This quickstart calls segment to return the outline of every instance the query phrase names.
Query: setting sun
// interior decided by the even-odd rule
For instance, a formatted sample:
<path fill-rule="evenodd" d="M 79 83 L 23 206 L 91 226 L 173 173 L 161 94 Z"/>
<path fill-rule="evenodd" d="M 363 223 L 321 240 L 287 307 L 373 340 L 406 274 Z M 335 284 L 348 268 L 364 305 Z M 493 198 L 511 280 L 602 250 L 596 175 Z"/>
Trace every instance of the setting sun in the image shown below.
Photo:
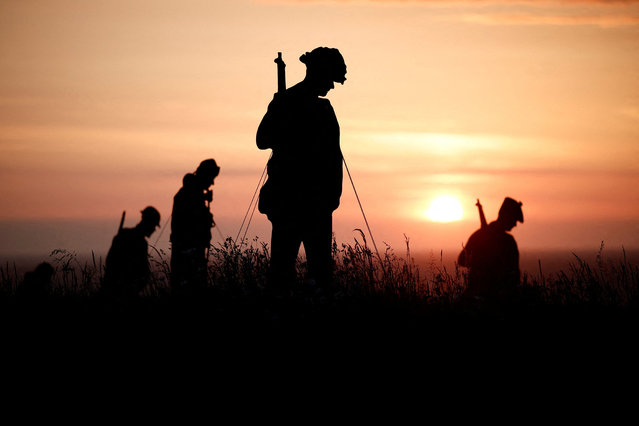
<path fill-rule="evenodd" d="M 439 222 L 448 222 L 460 220 L 463 215 L 463 210 L 459 201 L 455 197 L 446 195 L 441 195 L 432 200 L 428 209 L 425 213 L 426 216 L 429 220 Z"/>

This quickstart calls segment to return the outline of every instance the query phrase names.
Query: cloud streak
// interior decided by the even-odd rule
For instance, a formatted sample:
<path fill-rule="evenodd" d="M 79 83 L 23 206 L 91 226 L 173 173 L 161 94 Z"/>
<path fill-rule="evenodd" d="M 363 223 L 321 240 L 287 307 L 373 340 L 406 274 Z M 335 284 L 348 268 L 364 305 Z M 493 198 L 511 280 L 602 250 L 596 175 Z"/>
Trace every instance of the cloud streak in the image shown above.
<path fill-rule="evenodd" d="M 428 6 L 448 6 L 453 5 L 461 7 L 465 6 L 473 10 L 480 10 L 482 13 L 469 13 L 458 16 L 454 16 L 454 20 L 475 24 L 491 26 L 594 26 L 602 28 L 609 28 L 633 26 L 639 25 L 639 0 L 446 0 L 299 0 L 262 0 L 266 1 L 281 1 L 302 4 L 364 5 L 383 5 Z M 494 13 L 478 7 L 496 5 L 509 6 L 518 5 L 526 7 L 526 12 L 518 13 Z M 569 12 L 575 11 L 578 6 L 591 6 L 590 14 L 577 14 Z M 544 6 L 543 12 L 534 6 Z M 548 14 L 549 9 L 560 13 Z"/>
<path fill-rule="evenodd" d="M 609 15 L 588 15 L 568 16 L 524 14 L 468 14 L 461 17 L 462 21 L 476 24 L 496 26 L 515 25 L 519 26 L 524 25 L 534 26 L 534 25 L 557 26 L 581 26 L 588 25 L 606 28 L 630 26 L 639 25 L 639 16 Z"/>

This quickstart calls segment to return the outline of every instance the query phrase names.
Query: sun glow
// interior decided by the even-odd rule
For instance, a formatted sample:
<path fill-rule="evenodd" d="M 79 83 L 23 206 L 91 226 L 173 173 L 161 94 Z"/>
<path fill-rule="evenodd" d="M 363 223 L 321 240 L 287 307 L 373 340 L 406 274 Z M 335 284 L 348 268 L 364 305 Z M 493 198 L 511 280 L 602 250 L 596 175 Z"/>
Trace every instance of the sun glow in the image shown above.
<path fill-rule="evenodd" d="M 463 215 L 463 210 L 459 201 L 459 200 L 452 196 L 446 195 L 441 195 L 432 200 L 428 209 L 425 213 L 425 215 L 429 220 L 437 222 L 450 222 L 460 220 Z"/>

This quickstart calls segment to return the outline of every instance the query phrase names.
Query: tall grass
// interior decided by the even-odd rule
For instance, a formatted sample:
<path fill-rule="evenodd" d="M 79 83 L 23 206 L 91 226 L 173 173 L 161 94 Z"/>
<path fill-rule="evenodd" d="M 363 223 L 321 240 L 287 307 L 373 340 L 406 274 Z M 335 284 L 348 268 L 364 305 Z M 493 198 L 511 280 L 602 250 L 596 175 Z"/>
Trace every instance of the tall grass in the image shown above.
<path fill-rule="evenodd" d="M 625 249 L 621 250 L 623 255 L 620 259 L 606 260 L 604 256 L 604 244 L 602 243 L 596 257 L 594 264 L 589 263 L 573 253 L 574 260 L 568 263 L 567 268 L 555 274 L 546 276 L 542 274 L 531 282 L 531 285 L 540 290 L 545 302 L 557 305 L 586 305 L 590 306 L 635 308 L 639 299 L 639 266 L 632 264 L 627 258 Z"/>
<path fill-rule="evenodd" d="M 351 244 L 333 242 L 334 274 L 335 285 L 329 290 L 320 288 L 306 278 L 306 265 L 304 257 L 299 257 L 297 264 L 298 280 L 291 296 L 300 309 L 337 309 L 356 306 L 391 308 L 396 311 L 418 315 L 427 312 L 451 312 L 464 309 L 465 271 L 455 265 L 452 271 L 446 268 L 441 256 L 432 255 L 428 265 L 418 265 L 411 254 L 409 238 L 405 238 L 405 247 L 400 254 L 388 245 L 379 255 L 369 247 L 364 234 L 361 230 Z M 625 253 L 621 259 L 605 260 L 603 243 L 595 262 L 591 264 L 576 256 L 563 271 L 552 274 L 544 274 L 540 267 L 538 274 L 524 273 L 515 303 L 543 308 L 554 307 L 591 307 L 626 310 L 636 308 L 639 297 L 639 267 L 628 260 Z M 258 306 L 260 301 L 268 297 L 267 278 L 270 259 L 269 245 L 256 239 L 237 242 L 230 238 L 209 248 L 209 279 L 210 299 L 202 301 L 223 310 L 225 303 L 245 304 L 245 309 Z M 80 262 L 75 252 L 59 249 L 53 251 L 48 260 L 56 269 L 49 288 L 49 295 L 56 300 L 64 299 L 82 302 L 94 300 L 99 291 L 104 274 L 104 262 L 92 254 L 90 261 Z M 152 305 L 155 301 L 170 300 L 170 254 L 151 246 L 149 259 L 152 267 L 152 279 L 140 298 Z M 5 264 L 0 269 L 0 294 L 4 300 L 14 300 L 22 279 L 13 264 Z"/>

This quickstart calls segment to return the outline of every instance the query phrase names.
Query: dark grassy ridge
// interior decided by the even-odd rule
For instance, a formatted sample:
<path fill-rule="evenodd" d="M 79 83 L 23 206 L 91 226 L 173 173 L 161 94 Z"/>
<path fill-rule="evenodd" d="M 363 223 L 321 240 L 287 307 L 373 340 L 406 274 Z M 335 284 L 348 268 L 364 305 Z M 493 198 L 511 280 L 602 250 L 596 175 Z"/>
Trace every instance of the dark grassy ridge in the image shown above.
<path fill-rule="evenodd" d="M 80 263 L 74 253 L 61 250 L 53 251 L 50 259 L 56 270 L 47 297 L 36 299 L 20 296 L 20 279 L 7 264 L 0 271 L 0 295 L 5 327 L 40 324 L 54 328 L 57 322 L 66 329 L 83 328 L 99 330 L 110 327 L 145 326 L 151 333 L 155 327 L 159 333 L 169 330 L 172 324 L 213 333 L 258 332 L 316 330 L 349 333 L 437 333 L 452 329 L 469 330 L 523 328 L 538 330 L 565 327 L 580 328 L 583 332 L 612 324 L 618 325 L 634 325 L 639 297 L 639 268 L 624 258 L 616 262 L 606 262 L 600 252 L 594 265 L 577 258 L 557 274 L 533 277 L 525 275 L 514 298 L 499 305 L 463 298 L 464 277 L 461 269 L 450 271 L 434 260 L 426 270 L 415 265 L 407 242 L 405 254 L 398 256 L 389 246 L 379 257 L 369 249 L 363 236 L 351 245 L 334 245 L 335 269 L 335 286 L 330 289 L 319 288 L 304 279 L 305 264 L 301 258 L 298 264 L 298 284 L 290 295 L 272 295 L 265 286 L 269 260 L 268 246 L 255 240 L 236 245 L 231 239 L 210 249 L 210 287 L 194 298 L 177 300 L 169 293 L 169 254 L 152 249 L 153 280 L 136 301 L 126 306 L 113 305 L 97 297 L 104 268 L 99 261 Z"/>
<path fill-rule="evenodd" d="M 103 267 L 98 260 L 81 264 L 73 253 L 56 250 L 50 259 L 57 269 L 49 293 L 41 299 L 20 296 L 20 280 L 5 266 L 0 274 L 0 333 L 3 349 L 0 359 L 18 383 L 33 383 L 24 378 L 35 375 L 36 382 L 54 374 L 55 383 L 68 382 L 72 376 L 79 389 L 103 388 L 106 382 L 118 388 L 134 379 L 141 386 L 176 392 L 167 382 L 198 383 L 206 373 L 209 378 L 205 385 L 244 392 L 251 386 L 259 386 L 264 395 L 270 395 L 274 386 L 316 390 L 316 382 L 346 393 L 350 386 L 373 389 L 384 381 L 397 384 L 399 390 L 421 378 L 418 386 L 494 383 L 498 377 L 511 388 L 529 389 L 531 382 L 546 387 L 551 382 L 568 383 L 575 388 L 596 378 L 608 381 L 634 374 L 638 352 L 636 347 L 639 268 L 626 260 L 589 264 L 576 257 L 563 273 L 539 277 L 525 276 L 516 297 L 499 306 L 463 299 L 464 279 L 462 270 L 449 271 L 435 260 L 425 271 L 414 265 L 408 248 L 400 257 L 389 248 L 379 257 L 362 240 L 350 245 L 335 246 L 335 287 L 327 291 L 304 280 L 305 263 L 298 262 L 299 281 L 293 292 L 285 297 L 271 294 L 265 286 L 269 260 L 268 246 L 255 241 L 239 246 L 229 241 L 210 249 L 210 287 L 196 297 L 177 299 L 168 290 L 168 254 L 153 250 L 153 279 L 138 300 L 126 306 L 110 304 L 98 296 Z M 137 388 L 122 390 L 135 393 Z"/>

